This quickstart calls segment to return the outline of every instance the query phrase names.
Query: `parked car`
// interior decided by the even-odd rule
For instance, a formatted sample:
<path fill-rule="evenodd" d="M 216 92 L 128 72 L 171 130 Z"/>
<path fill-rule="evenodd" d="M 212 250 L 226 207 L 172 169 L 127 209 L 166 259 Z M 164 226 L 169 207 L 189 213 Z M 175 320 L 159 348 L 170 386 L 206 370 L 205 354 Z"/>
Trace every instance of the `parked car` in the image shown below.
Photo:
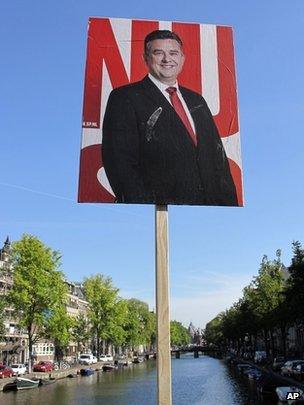
<path fill-rule="evenodd" d="M 276 388 L 276 392 L 279 400 L 284 403 L 289 402 L 294 403 L 298 401 L 291 401 L 285 400 L 288 398 L 288 394 L 292 393 L 296 393 L 298 394 L 297 399 L 301 401 L 299 402 L 302 402 L 304 391 L 298 387 L 292 386 L 280 386 Z"/>
<path fill-rule="evenodd" d="M 286 361 L 285 357 L 281 356 L 279 356 L 275 358 L 274 359 L 272 367 L 274 371 L 279 371 L 283 365 L 284 365 Z"/>
<path fill-rule="evenodd" d="M 13 371 L 10 367 L 2 365 L 0 367 L 0 378 L 2 379 L 6 377 L 12 377 L 13 375 Z"/>
<path fill-rule="evenodd" d="M 300 364 L 304 364 L 304 360 L 291 360 L 286 362 L 285 363 L 281 369 L 281 374 L 287 376 L 291 376 L 295 370 L 298 365 Z"/>
<path fill-rule="evenodd" d="M 94 361 L 94 357 L 97 358 L 90 353 L 85 353 L 80 355 L 78 361 L 80 364 L 89 365 L 94 364 L 95 360 Z"/>
<path fill-rule="evenodd" d="M 114 360 L 112 355 L 108 354 L 102 354 L 101 356 L 100 354 L 99 361 L 104 362 L 113 362 L 113 360 Z"/>
<path fill-rule="evenodd" d="M 266 356 L 266 351 L 256 351 L 254 357 L 254 362 L 258 364 L 264 362 L 262 361 L 266 360 L 267 354 Z"/>
<path fill-rule="evenodd" d="M 16 375 L 17 376 L 25 374 L 27 372 L 27 368 L 26 368 L 25 364 L 13 364 L 11 367 L 13 371 L 13 375 Z"/>
<path fill-rule="evenodd" d="M 54 364 L 52 362 L 48 361 L 40 361 L 40 362 L 34 365 L 33 367 L 33 371 L 36 372 L 50 372 L 54 370 Z"/>
<path fill-rule="evenodd" d="M 293 372 L 293 376 L 299 381 L 303 381 L 304 379 L 304 363 L 301 363 L 296 366 L 294 371 Z"/>

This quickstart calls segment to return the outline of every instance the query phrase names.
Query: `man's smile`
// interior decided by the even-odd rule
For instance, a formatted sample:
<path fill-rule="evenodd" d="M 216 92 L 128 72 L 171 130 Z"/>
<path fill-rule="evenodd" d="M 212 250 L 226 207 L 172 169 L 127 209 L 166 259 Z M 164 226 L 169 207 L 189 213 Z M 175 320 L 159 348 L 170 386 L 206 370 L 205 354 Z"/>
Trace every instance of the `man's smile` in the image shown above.
<path fill-rule="evenodd" d="M 151 42 L 148 49 L 148 53 L 144 57 L 150 74 L 165 84 L 170 85 L 176 83 L 177 77 L 180 72 L 181 72 L 185 58 L 180 45 L 176 40 L 170 39 L 156 39 Z"/>

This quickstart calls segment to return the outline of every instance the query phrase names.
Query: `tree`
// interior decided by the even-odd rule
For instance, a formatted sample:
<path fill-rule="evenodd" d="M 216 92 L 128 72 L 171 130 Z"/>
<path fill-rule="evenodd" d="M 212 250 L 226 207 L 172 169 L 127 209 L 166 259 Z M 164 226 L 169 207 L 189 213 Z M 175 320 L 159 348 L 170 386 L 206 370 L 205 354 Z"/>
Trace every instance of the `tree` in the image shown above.
<path fill-rule="evenodd" d="M 133 298 L 126 301 L 127 305 L 128 312 L 125 326 L 126 334 L 126 344 L 130 346 L 133 351 L 135 347 L 141 344 L 146 345 L 151 345 L 151 336 L 153 332 L 154 323 L 152 318 L 150 314 L 148 304 L 142 301 Z"/>
<path fill-rule="evenodd" d="M 154 351 L 156 347 L 156 323 L 157 325 L 156 317 L 156 313 L 153 311 L 152 310 L 149 314 L 149 325 L 150 325 L 149 329 L 150 333 L 149 340 L 149 349 L 150 351 Z"/>
<path fill-rule="evenodd" d="M 212 345 L 219 346 L 223 343 L 224 339 L 224 338 L 222 330 L 222 320 L 224 315 L 223 311 L 205 325 L 207 326 L 206 327 L 203 334 L 204 338 L 209 345 Z"/>
<path fill-rule="evenodd" d="M 300 241 L 296 241 L 292 243 L 293 247 L 293 255 L 292 259 L 291 264 L 288 269 L 290 276 L 287 281 L 287 284 L 285 292 L 286 301 L 288 302 L 289 306 L 292 310 L 289 315 L 292 320 L 296 322 L 299 321 L 304 322 L 304 310 L 303 312 L 304 304 L 304 250 L 301 245 Z"/>
<path fill-rule="evenodd" d="M 90 336 L 90 334 L 89 330 L 90 326 L 87 317 L 86 317 L 82 314 L 80 314 L 80 315 L 73 319 L 72 322 L 72 337 L 75 341 L 77 344 L 77 350 L 79 353 L 81 346 L 85 346 L 85 345 L 88 340 Z"/>
<path fill-rule="evenodd" d="M 187 345 L 190 341 L 190 336 L 188 331 L 187 328 L 182 325 L 182 323 L 175 320 L 174 320 L 170 322 L 170 333 L 171 345 L 182 346 Z"/>
<path fill-rule="evenodd" d="M 220 318 L 220 323 L 217 328 L 221 331 L 222 341 L 218 341 L 217 345 L 220 346 L 225 342 L 227 346 L 231 346 L 239 351 L 242 344 L 243 334 L 243 330 L 241 327 L 241 315 L 240 304 L 236 303 L 224 312 Z"/>
<path fill-rule="evenodd" d="M 107 340 L 113 337 L 113 327 L 115 323 L 115 318 L 117 314 L 117 305 L 120 300 L 118 296 L 118 289 L 113 286 L 111 277 L 106 277 L 101 274 L 97 274 L 97 275 L 86 278 L 83 284 L 86 298 L 89 304 L 88 316 L 93 333 L 96 339 L 97 356 L 99 358 L 101 351 L 101 340 Z"/>
<path fill-rule="evenodd" d="M 127 334 L 125 324 L 126 326 L 127 318 L 128 314 L 127 301 L 119 297 L 113 310 L 113 317 L 109 325 L 108 338 L 108 342 L 116 346 L 121 346 L 125 344 Z"/>
<path fill-rule="evenodd" d="M 39 340 L 43 335 L 49 315 L 62 301 L 66 292 L 66 288 L 62 272 L 58 270 L 60 258 L 59 253 L 44 245 L 37 237 L 25 234 L 20 240 L 12 244 L 13 285 L 8 295 L 8 300 L 14 309 L 14 315 L 19 320 L 19 324 L 26 329 L 28 337 L 30 358 L 29 359 L 29 369 L 31 369 L 31 364 L 33 353 L 33 344 Z"/>
<path fill-rule="evenodd" d="M 262 329 L 264 338 L 266 351 L 269 352 L 268 338 L 270 337 L 272 349 L 272 355 L 274 351 L 274 345 L 273 330 L 276 326 L 277 320 L 274 315 L 284 299 L 282 294 L 285 285 L 282 271 L 283 267 L 281 260 L 281 251 L 277 250 L 276 255 L 276 259 L 270 260 L 264 254 L 260 267 L 258 276 L 256 276 L 248 287 L 244 289 L 244 295 L 249 302 L 251 302 L 251 306 L 254 310 L 255 316 L 260 329 Z"/>
<path fill-rule="evenodd" d="M 61 305 L 52 312 L 50 317 L 47 321 L 45 329 L 45 336 L 50 339 L 53 339 L 55 351 L 55 357 L 56 361 L 60 362 L 64 355 L 67 347 L 71 339 L 72 334 L 71 331 L 72 325 L 72 321 L 71 317 L 67 313 L 65 305 Z"/>

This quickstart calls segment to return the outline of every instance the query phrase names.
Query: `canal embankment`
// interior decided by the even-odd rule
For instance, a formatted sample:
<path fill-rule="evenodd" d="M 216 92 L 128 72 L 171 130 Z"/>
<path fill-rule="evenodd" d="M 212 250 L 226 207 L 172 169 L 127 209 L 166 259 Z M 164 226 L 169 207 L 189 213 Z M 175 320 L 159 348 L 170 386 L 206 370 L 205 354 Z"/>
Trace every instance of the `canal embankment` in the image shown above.
<path fill-rule="evenodd" d="M 50 372 L 36 372 L 28 373 L 24 375 L 20 376 L 21 377 L 32 379 L 53 379 L 53 378 L 57 380 L 66 378 L 71 374 L 75 375 L 79 375 L 81 368 L 91 367 L 96 371 L 102 371 L 102 366 L 106 363 L 100 362 L 90 366 L 86 366 L 78 364 L 76 366 L 63 370 L 54 370 Z M 8 384 L 13 382 L 17 376 L 9 378 L 4 378 L 0 380 L 0 391 L 3 391 L 3 388 Z"/>

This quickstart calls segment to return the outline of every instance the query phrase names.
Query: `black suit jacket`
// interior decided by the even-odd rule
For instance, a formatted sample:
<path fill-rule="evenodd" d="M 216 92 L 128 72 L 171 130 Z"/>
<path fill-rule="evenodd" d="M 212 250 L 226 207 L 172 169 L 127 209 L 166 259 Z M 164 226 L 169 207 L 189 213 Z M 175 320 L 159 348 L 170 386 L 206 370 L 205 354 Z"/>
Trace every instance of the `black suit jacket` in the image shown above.
<path fill-rule="evenodd" d="M 236 191 L 230 172 L 226 155 L 211 113 L 205 101 L 202 96 L 188 89 L 180 87 L 181 92 L 193 118 L 195 125 L 198 143 L 196 148 L 184 125 L 172 106 L 153 82 L 147 76 L 141 81 L 117 88 L 111 92 L 108 102 L 103 123 L 102 157 L 106 173 L 112 188 L 117 198 L 117 202 L 132 203 L 209 205 L 237 205 Z"/>

